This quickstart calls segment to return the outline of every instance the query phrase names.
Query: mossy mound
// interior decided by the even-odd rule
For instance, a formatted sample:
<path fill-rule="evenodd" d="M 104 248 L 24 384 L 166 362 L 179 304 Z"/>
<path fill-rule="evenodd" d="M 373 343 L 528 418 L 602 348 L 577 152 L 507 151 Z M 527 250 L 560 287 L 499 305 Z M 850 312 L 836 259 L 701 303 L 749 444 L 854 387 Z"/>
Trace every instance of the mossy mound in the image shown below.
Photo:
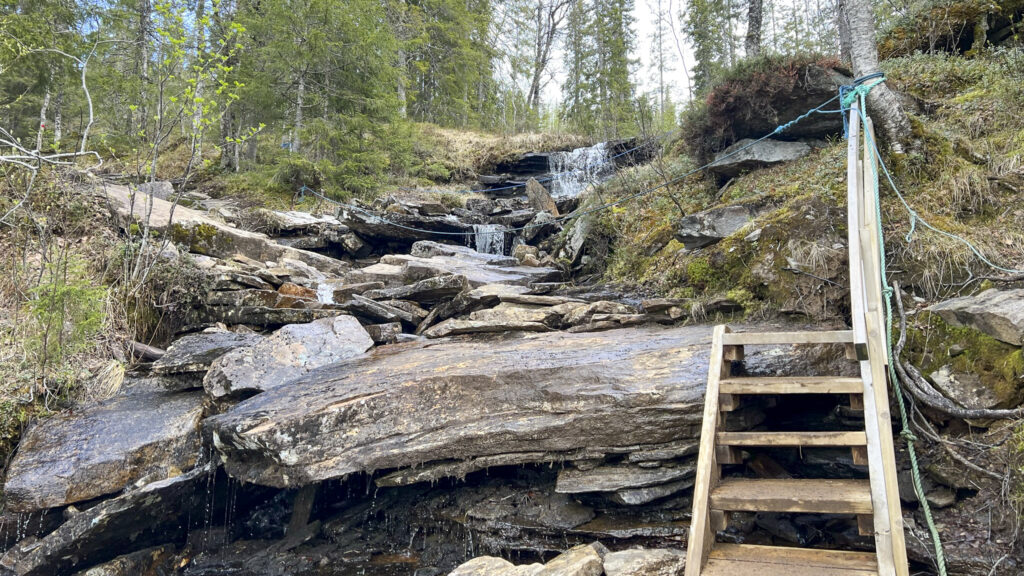
<path fill-rule="evenodd" d="M 714 153 L 741 139 L 761 137 L 838 94 L 839 85 L 850 82 L 849 71 L 843 69 L 836 58 L 814 55 L 792 57 L 769 56 L 742 62 L 722 74 L 709 88 L 703 101 L 685 111 L 682 127 L 682 140 L 687 142 L 693 156 L 703 163 L 709 160 Z M 842 132 L 842 121 L 837 114 L 819 114 L 806 118 L 777 136 L 782 139 L 810 137 L 819 138 Z"/>

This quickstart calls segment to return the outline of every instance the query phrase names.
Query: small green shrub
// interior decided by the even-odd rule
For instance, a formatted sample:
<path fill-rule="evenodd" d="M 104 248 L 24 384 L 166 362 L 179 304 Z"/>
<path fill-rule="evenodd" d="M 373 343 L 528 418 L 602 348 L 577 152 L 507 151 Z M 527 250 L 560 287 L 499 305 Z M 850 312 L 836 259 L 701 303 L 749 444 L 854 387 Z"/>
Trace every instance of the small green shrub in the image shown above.
<path fill-rule="evenodd" d="M 44 376 L 61 365 L 65 360 L 92 347 L 96 336 L 104 326 L 107 291 L 104 287 L 96 285 L 88 273 L 85 261 L 74 255 L 68 255 L 63 259 L 59 259 L 45 266 L 42 281 L 30 290 L 30 298 L 26 304 L 32 324 L 26 347 Z"/>

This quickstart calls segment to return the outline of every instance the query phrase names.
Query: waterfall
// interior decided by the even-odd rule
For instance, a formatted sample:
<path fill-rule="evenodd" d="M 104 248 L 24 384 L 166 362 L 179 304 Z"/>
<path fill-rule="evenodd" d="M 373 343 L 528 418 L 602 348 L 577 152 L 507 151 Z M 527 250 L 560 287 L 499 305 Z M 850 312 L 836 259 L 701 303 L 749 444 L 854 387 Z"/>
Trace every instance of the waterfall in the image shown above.
<path fill-rule="evenodd" d="M 567 152 L 554 152 L 549 155 L 549 169 L 552 174 L 552 179 L 550 188 L 552 196 L 559 197 L 573 197 L 579 195 L 588 185 L 601 182 L 611 176 L 614 170 L 614 163 L 609 156 L 606 143 L 603 142 L 590 147 L 580 148 Z"/>
<path fill-rule="evenodd" d="M 474 233 L 475 248 L 477 252 L 500 255 L 504 255 L 505 251 L 505 226 L 498 224 L 474 224 Z"/>

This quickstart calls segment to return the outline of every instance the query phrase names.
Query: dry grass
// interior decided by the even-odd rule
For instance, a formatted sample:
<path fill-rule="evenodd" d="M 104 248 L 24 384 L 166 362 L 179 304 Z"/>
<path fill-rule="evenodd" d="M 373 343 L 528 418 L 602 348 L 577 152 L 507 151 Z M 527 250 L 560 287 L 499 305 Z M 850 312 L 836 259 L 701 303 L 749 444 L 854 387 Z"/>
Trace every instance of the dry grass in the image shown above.
<path fill-rule="evenodd" d="M 507 136 L 444 128 L 428 124 L 420 124 L 418 128 L 420 153 L 444 165 L 453 180 L 465 180 L 490 171 L 499 163 L 525 153 L 569 149 L 591 145 L 594 141 L 583 136 L 568 134 L 528 133 Z"/>

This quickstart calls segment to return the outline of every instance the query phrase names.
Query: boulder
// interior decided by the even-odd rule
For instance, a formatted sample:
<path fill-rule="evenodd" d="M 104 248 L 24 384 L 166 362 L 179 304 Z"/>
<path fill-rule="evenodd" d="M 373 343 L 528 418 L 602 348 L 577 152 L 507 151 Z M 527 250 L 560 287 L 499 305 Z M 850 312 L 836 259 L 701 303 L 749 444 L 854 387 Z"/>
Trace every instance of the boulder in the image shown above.
<path fill-rule="evenodd" d="M 946 322 L 954 326 L 972 328 L 1001 341 L 1018 346 L 1024 345 L 1024 289 L 990 289 L 973 296 L 951 299 L 932 306 L 928 310 L 937 313 Z"/>
<path fill-rule="evenodd" d="M 701 425 L 710 329 L 706 327 L 650 328 L 575 335 L 560 332 L 505 339 L 497 347 L 491 339 L 412 343 L 381 348 L 363 358 L 330 366 L 241 402 L 227 412 L 205 420 L 205 431 L 212 436 L 230 474 L 241 480 L 282 487 L 302 485 L 363 471 L 416 466 L 432 462 L 542 452 L 550 462 L 584 449 L 657 444 L 695 439 Z M 761 354 L 748 354 L 747 371 L 756 371 Z"/>
<path fill-rule="evenodd" d="M 684 572 L 686 555 L 685 551 L 681 550 L 659 549 L 632 549 L 608 553 L 604 559 L 605 576 L 682 576 Z"/>
<path fill-rule="evenodd" d="M 531 243 L 537 243 L 557 232 L 561 229 L 561 224 L 551 213 L 545 212 L 538 212 L 525 226 L 520 235 L 524 242 Z"/>
<path fill-rule="evenodd" d="M 472 559 L 450 572 L 449 576 L 534 576 L 544 567 L 538 564 L 521 567 L 522 569 L 503 559 L 494 557 L 485 556 Z"/>
<path fill-rule="evenodd" d="M 223 330 L 211 330 L 184 336 L 174 341 L 163 356 L 152 365 L 152 372 L 159 375 L 191 373 L 206 373 L 213 361 L 226 353 L 238 348 L 255 344 L 263 337 L 257 334 L 236 333 Z"/>
<path fill-rule="evenodd" d="M 397 342 L 398 335 L 402 333 L 402 325 L 396 322 L 395 323 L 377 324 L 364 326 L 364 328 L 375 344 L 389 344 Z"/>
<path fill-rule="evenodd" d="M 340 303 L 336 307 L 360 318 L 365 319 L 370 323 L 389 323 L 399 321 L 414 325 L 418 322 L 413 314 L 402 309 L 385 303 L 375 301 L 358 294 L 353 294 L 344 302 Z"/>
<path fill-rule="evenodd" d="M 147 484 L 141 488 L 100 503 L 71 517 L 64 524 L 38 541 L 16 545 L 0 561 L 0 565 L 21 576 L 50 576 L 70 573 L 74 570 L 108 561 L 118 556 L 185 537 L 189 524 L 187 520 L 192 513 L 200 514 L 204 505 L 209 505 L 209 497 L 206 492 L 211 466 L 207 465 L 176 477 Z"/>
<path fill-rule="evenodd" d="M 195 465 L 200 451 L 199 422 L 203 412 L 202 394 L 193 392 L 175 393 L 142 392 L 115 397 L 64 415 L 58 415 L 40 422 L 25 434 L 8 471 L 4 490 L 7 508 L 17 512 L 30 512 L 83 501 L 118 492 L 141 479 L 152 481 L 177 476 Z"/>
<path fill-rule="evenodd" d="M 182 206 L 173 206 L 171 202 L 142 193 L 134 193 L 126 186 L 108 184 L 104 186 L 110 208 L 122 227 L 127 229 L 133 224 L 148 221 L 151 230 L 167 233 L 173 242 L 187 246 L 190 252 L 223 258 L 229 258 L 238 253 L 258 262 L 277 261 L 288 258 L 303 262 L 323 272 L 341 275 L 348 269 L 348 265 L 341 261 L 312 252 L 283 246 L 263 234 L 241 230 L 210 217 L 202 212 Z"/>
<path fill-rule="evenodd" d="M 798 159 L 808 155 L 811 151 L 810 146 L 801 142 L 792 142 L 769 139 L 756 142 L 750 139 L 743 139 L 730 146 L 723 151 L 715 155 L 715 160 L 707 169 L 722 176 L 731 178 L 752 170 L 771 166 Z"/>
<path fill-rule="evenodd" d="M 317 300 L 317 291 L 308 287 L 302 286 L 289 282 L 285 282 L 277 290 L 279 294 L 296 298 L 315 300 Z"/>
<path fill-rule="evenodd" d="M 537 576 L 602 576 L 604 558 L 608 553 L 608 549 L 598 542 L 590 544 L 577 546 L 563 553 L 547 563 L 541 571 L 537 572 Z"/>
<path fill-rule="evenodd" d="M 525 188 L 526 196 L 531 208 L 535 211 L 540 212 L 547 212 L 554 216 L 559 216 L 559 212 L 556 204 L 550 193 L 535 178 L 530 178 L 526 183 Z"/>
<path fill-rule="evenodd" d="M 716 208 L 686 216 L 679 221 L 675 237 L 688 249 L 696 249 L 716 243 L 738 231 L 752 221 L 756 215 L 755 211 L 750 207 L 742 205 L 736 205 L 720 208 Z"/>
<path fill-rule="evenodd" d="M 238 324 L 265 327 L 278 327 L 283 325 L 308 323 L 321 318 L 338 316 L 339 311 L 335 309 L 303 308 L 279 308 L 243 305 L 244 306 L 208 306 L 203 309 L 199 320 L 211 323 Z"/>
<path fill-rule="evenodd" d="M 234 350 L 215 361 L 204 379 L 204 389 L 215 398 L 236 394 L 263 391 L 280 386 L 316 368 L 330 364 L 335 364 L 364 353 L 373 346 L 373 339 L 353 316 L 341 315 L 333 318 L 326 318 L 305 324 L 296 324 L 283 327 L 254 345 Z"/>

